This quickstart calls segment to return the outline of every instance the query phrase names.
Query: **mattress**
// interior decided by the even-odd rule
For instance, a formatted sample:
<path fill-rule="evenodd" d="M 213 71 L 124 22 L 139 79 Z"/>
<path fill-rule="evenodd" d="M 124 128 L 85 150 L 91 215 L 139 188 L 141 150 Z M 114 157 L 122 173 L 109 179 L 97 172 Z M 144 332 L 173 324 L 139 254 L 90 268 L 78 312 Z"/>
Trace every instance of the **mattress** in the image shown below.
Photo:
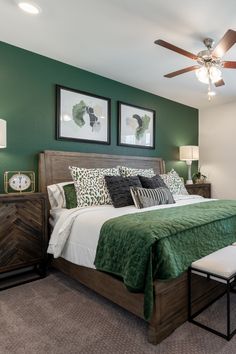
<path fill-rule="evenodd" d="M 151 210 L 169 208 L 176 208 L 180 206 L 201 202 L 212 201 L 212 199 L 208 199 L 193 195 L 178 195 L 174 196 L 176 203 L 174 204 L 163 205 L 142 209 L 137 209 L 133 206 L 129 206 L 121 208 L 115 208 L 111 205 L 96 206 L 83 208 L 67 209 L 57 209 L 51 212 L 51 224 L 53 227 L 53 231 L 49 242 L 48 253 L 53 254 L 54 258 L 61 257 L 75 264 L 95 269 L 94 263 L 101 227 L 109 219 L 131 213 L 140 213 Z"/>

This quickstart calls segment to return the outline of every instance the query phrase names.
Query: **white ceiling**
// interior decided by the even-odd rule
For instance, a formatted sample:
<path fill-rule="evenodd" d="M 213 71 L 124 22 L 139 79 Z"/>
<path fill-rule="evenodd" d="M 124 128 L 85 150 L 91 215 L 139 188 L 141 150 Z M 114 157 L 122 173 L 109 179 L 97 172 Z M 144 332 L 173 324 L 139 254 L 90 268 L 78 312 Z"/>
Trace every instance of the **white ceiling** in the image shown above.
<path fill-rule="evenodd" d="M 209 106 L 207 99 L 207 85 L 198 82 L 193 71 L 171 79 L 163 78 L 164 74 L 195 64 L 192 60 L 154 44 L 154 39 L 162 39 L 191 52 L 196 53 L 203 49 L 202 38 L 209 36 L 218 41 L 228 29 L 236 29 L 236 0 L 104 0 L 34 0 L 42 9 L 42 13 L 37 17 L 28 15 L 18 9 L 13 0 L 0 0 L 0 40 L 90 71 L 115 80 L 197 108 Z M 223 77 L 226 85 L 217 89 L 217 95 L 209 105 L 214 105 L 232 101 L 236 99 L 236 70 L 223 69 Z M 225 55 L 224 60 L 236 60 L 236 45 Z"/>

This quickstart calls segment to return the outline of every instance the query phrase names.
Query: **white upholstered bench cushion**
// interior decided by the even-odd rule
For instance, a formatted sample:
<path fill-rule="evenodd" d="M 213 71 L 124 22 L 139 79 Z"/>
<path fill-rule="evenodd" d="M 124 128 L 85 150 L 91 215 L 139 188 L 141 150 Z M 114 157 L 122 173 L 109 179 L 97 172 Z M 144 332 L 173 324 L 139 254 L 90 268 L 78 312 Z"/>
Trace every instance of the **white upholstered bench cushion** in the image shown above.
<path fill-rule="evenodd" d="M 232 276 L 236 271 L 236 247 L 231 245 L 221 249 L 206 256 L 192 263 L 192 267 L 204 271 L 218 275 L 228 278 Z"/>

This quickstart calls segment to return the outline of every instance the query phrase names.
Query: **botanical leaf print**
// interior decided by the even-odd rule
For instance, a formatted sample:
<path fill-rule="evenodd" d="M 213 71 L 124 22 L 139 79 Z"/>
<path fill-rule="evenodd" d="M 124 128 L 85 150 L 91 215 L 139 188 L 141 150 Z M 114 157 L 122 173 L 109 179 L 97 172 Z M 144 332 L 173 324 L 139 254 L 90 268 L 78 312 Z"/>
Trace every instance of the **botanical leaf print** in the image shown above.
<path fill-rule="evenodd" d="M 74 105 L 72 109 L 72 114 L 74 122 L 81 128 L 86 124 L 86 122 L 84 118 L 84 114 L 87 113 L 89 117 L 89 124 L 92 130 L 92 132 L 99 132 L 99 131 L 101 128 L 101 122 L 99 121 L 99 117 L 95 114 L 94 109 L 93 107 L 87 106 L 83 100 L 82 99 L 79 103 Z"/>
<path fill-rule="evenodd" d="M 81 127 L 85 124 L 84 115 L 85 111 L 86 113 L 86 105 L 84 101 L 82 100 L 77 104 L 73 106 L 72 113 L 73 119 L 76 124 L 80 127 Z"/>
<path fill-rule="evenodd" d="M 136 131 L 135 135 L 138 141 L 139 140 L 143 137 L 143 136 L 146 130 L 148 129 L 150 121 L 150 117 L 145 114 L 143 117 L 141 117 L 137 114 L 135 114 L 131 117 L 137 120 L 138 126 L 136 129 Z"/>

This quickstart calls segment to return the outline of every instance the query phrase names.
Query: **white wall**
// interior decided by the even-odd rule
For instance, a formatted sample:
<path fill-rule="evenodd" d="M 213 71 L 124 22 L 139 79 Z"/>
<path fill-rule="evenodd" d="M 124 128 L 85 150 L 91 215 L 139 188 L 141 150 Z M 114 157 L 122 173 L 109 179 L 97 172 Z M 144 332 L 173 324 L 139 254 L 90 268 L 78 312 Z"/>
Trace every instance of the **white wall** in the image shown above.
<path fill-rule="evenodd" d="M 209 180 L 212 184 L 212 197 L 221 199 L 225 198 L 230 199 L 236 199 L 236 103 L 230 103 L 218 106 L 210 106 L 209 102 L 209 107 L 199 111 L 199 135 L 200 157 L 199 165 L 203 174 L 206 174 Z"/>

